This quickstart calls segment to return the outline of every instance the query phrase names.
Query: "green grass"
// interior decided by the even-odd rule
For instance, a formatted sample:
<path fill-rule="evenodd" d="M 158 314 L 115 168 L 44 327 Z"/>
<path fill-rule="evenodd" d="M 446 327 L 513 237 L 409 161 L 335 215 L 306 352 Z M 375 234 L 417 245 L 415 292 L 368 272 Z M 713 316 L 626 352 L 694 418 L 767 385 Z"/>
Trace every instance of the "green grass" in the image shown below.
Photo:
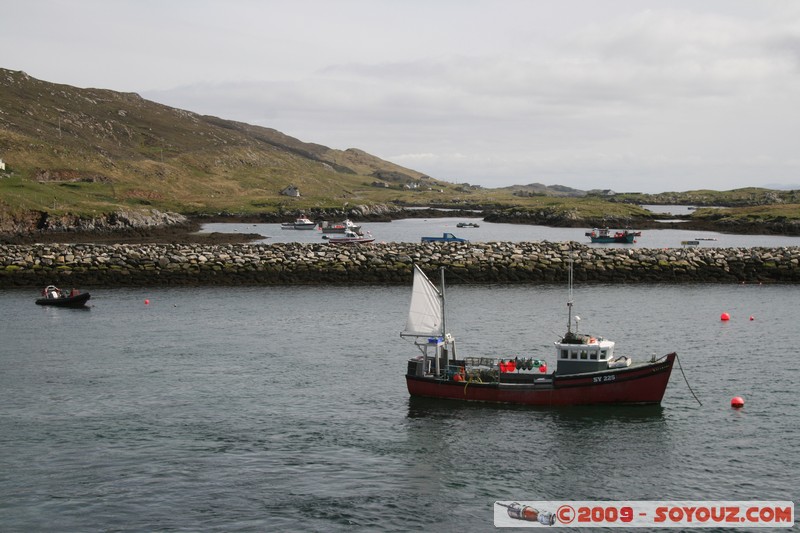
<path fill-rule="evenodd" d="M 632 193 L 617 195 L 612 201 L 619 202 L 631 202 L 643 204 L 671 204 L 705 206 L 723 206 L 730 207 L 760 205 L 776 205 L 781 203 L 796 204 L 800 203 L 800 191 L 790 190 L 776 190 L 753 187 L 725 191 L 707 190 L 708 189 L 679 192 L 667 192 L 655 194 L 648 194 Z"/>
<path fill-rule="evenodd" d="M 363 204 L 435 205 L 453 207 L 485 206 L 500 209 L 516 208 L 523 211 L 537 211 L 586 219 L 652 217 L 651 213 L 635 204 L 591 196 L 583 197 L 513 196 L 509 191 L 486 189 L 464 192 L 454 184 L 435 182 L 436 191 L 421 191 L 375 188 L 369 177 L 334 172 L 305 161 L 287 161 L 295 168 L 294 179 L 288 180 L 284 173 L 255 168 L 214 169 L 203 159 L 184 155 L 163 163 L 146 160 L 118 165 L 109 183 L 55 182 L 40 183 L 15 172 L 0 179 L 0 208 L 7 212 L 46 211 L 56 215 L 69 213 L 81 216 L 94 216 L 119 210 L 146 207 L 167 211 L 198 214 L 223 212 L 246 215 L 284 211 L 337 209 Z M 786 203 L 717 209 L 698 209 L 691 217 L 703 220 L 742 219 L 750 221 L 800 220 L 800 203 Z M 740 202 L 747 197 L 764 201 L 761 193 L 734 191 L 729 196 L 714 190 L 715 203 Z M 299 199 L 279 195 L 279 191 L 290 183 L 299 186 L 302 195 Z M 88 174 L 99 173 L 96 164 L 79 171 Z"/>
<path fill-rule="evenodd" d="M 729 220 L 742 220 L 752 222 L 773 222 L 783 220 L 800 220 L 800 204 L 772 204 L 770 205 L 744 206 L 743 207 L 715 209 L 709 208 L 699 209 L 693 213 L 693 218 L 704 220 L 718 221 Z"/>

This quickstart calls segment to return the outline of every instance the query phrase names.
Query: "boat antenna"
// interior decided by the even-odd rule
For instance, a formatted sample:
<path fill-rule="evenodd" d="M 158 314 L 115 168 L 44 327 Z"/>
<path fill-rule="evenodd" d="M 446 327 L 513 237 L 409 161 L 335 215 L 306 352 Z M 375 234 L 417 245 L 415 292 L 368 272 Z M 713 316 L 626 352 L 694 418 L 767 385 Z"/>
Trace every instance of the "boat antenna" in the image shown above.
<path fill-rule="evenodd" d="M 441 304 L 441 309 L 442 337 L 444 338 L 447 332 L 446 328 L 445 315 L 446 315 L 445 310 L 445 267 L 441 265 L 440 269 L 441 283 L 440 297 L 442 305 Z"/>
<path fill-rule="evenodd" d="M 570 247 L 570 249 L 568 260 L 568 300 L 567 304 L 568 310 L 568 323 L 567 334 L 570 335 L 571 333 L 572 311 L 573 301 L 573 266 L 572 251 Z"/>

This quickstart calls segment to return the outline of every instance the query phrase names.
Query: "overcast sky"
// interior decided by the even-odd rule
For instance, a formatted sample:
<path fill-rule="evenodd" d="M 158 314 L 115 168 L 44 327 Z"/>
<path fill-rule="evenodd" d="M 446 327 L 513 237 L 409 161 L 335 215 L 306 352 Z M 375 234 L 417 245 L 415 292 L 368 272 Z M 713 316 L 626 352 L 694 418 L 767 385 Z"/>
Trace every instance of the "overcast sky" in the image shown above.
<path fill-rule="evenodd" d="M 537 182 L 589 189 L 654 192 L 800 184 L 800 2 L 763 0 L 629 0 L 97 0 L 3 1 L 0 37 L 0 67 L 23 71 L 44 81 L 138 93 L 148 99 L 187 110 L 274 128 L 304 141 L 341 149 L 353 147 L 443 180 L 494 187 Z"/>

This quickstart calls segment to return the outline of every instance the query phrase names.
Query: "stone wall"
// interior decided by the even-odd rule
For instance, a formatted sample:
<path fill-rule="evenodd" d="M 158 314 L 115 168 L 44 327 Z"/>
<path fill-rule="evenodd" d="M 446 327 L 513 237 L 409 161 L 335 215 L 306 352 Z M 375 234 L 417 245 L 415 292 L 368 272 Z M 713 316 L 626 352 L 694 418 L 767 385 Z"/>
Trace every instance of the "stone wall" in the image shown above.
<path fill-rule="evenodd" d="M 574 258 L 574 281 L 586 283 L 716 283 L 763 282 L 800 283 L 800 248 L 691 248 L 679 249 L 593 248 L 575 243 L 552 243 L 546 242 L 432 244 L 393 243 L 355 246 L 340 246 L 329 244 L 268 244 L 192 245 L 70 244 L 0 245 L 0 287 L 38 287 L 50 284 L 81 288 L 105 286 L 308 284 L 338 284 L 357 283 L 410 284 L 413 263 L 419 263 L 429 274 L 446 265 L 448 283 L 565 283 L 569 256 Z"/>

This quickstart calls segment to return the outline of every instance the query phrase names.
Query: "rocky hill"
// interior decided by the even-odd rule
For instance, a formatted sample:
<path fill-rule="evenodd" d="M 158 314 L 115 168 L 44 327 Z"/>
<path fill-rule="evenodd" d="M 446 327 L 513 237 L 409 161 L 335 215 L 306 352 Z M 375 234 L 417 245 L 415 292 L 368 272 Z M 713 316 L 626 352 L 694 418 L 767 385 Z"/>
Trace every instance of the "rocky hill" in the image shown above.
<path fill-rule="evenodd" d="M 501 189 L 510 192 L 513 196 L 518 197 L 547 196 L 568 197 L 581 197 L 586 196 L 587 192 L 561 185 L 547 185 L 540 183 L 533 183 L 525 185 L 514 185 L 507 187 Z"/>
<path fill-rule="evenodd" d="M 52 213 L 69 212 L 89 215 L 144 206 L 183 213 L 224 211 L 247 212 L 282 203 L 299 206 L 360 200 L 360 191 L 374 189 L 373 181 L 385 181 L 396 188 L 424 181 L 432 186 L 447 186 L 418 172 L 394 164 L 357 149 L 338 150 L 296 139 L 276 130 L 197 114 L 146 100 L 135 94 L 99 89 L 85 89 L 38 80 L 20 71 L 0 70 L 0 156 L 7 169 L 0 172 L 0 213 L 45 210 Z M 293 201 L 280 193 L 292 184 L 302 195 Z"/>
<path fill-rule="evenodd" d="M 0 158 L 5 166 L 0 165 L 0 235 L 55 231 L 114 232 L 191 223 L 195 215 L 254 217 L 288 220 L 301 211 L 322 216 L 394 216 L 390 211 L 408 205 L 483 210 L 488 220 L 553 225 L 609 225 L 624 222 L 644 228 L 653 215 L 638 205 L 644 203 L 691 203 L 695 205 L 734 206 L 731 210 L 699 209 L 690 216 L 702 228 L 795 234 L 800 230 L 800 192 L 747 189 L 732 191 L 695 191 L 657 195 L 611 194 L 602 190 L 582 191 L 563 186 L 537 183 L 497 189 L 443 182 L 356 149 L 338 150 L 293 138 L 276 130 L 199 114 L 146 100 L 135 94 L 57 84 L 36 79 L 22 72 L 0 69 Z"/>

